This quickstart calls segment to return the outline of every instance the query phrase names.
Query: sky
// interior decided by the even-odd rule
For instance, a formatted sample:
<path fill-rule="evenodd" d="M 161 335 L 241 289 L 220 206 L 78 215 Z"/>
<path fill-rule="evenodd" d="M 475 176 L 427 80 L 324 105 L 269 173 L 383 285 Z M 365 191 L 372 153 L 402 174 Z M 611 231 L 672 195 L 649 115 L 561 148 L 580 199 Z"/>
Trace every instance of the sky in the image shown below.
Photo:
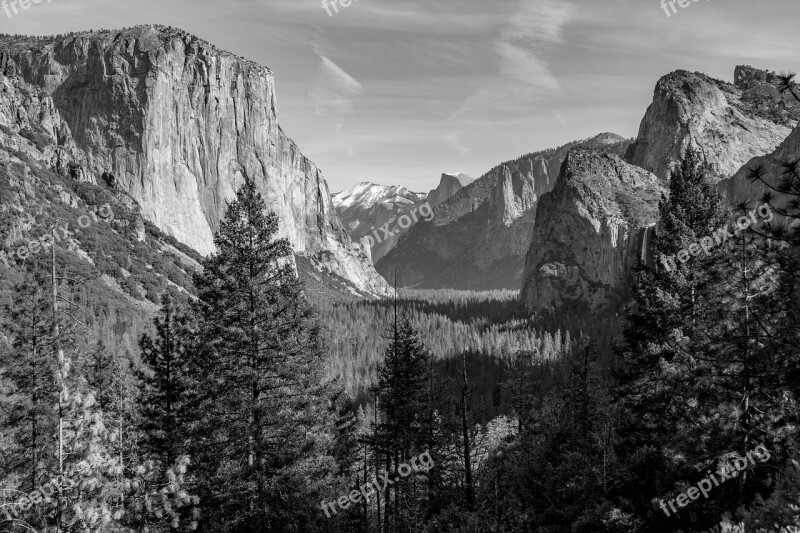
<path fill-rule="evenodd" d="M 330 0 L 327 11 L 322 0 L 42 0 L 10 18 L 0 9 L 0 33 L 45 35 L 100 28 L 120 28 L 146 23 L 179 27 L 222 48 L 272 68 L 276 78 L 278 119 L 284 130 L 321 169 L 333 193 L 366 181 L 424 192 L 436 187 L 442 172 L 463 172 L 476 178 L 503 161 L 606 131 L 634 138 L 659 78 L 677 69 L 703 72 L 718 79 L 732 81 L 735 65 L 744 64 L 776 71 L 800 70 L 800 40 L 795 30 L 800 11 L 799 0 L 702 0 L 663 8 L 658 0 L 353 0 L 348 7 Z"/>

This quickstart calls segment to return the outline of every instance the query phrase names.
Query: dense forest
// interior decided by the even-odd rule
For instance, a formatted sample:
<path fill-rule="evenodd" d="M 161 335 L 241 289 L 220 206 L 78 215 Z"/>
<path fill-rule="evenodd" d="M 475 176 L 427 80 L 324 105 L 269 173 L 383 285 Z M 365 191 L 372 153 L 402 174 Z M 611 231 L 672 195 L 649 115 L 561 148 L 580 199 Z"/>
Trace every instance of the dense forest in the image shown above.
<path fill-rule="evenodd" d="M 396 298 L 379 301 L 308 299 L 292 265 L 289 242 L 276 238 L 278 222 L 249 181 L 230 206 L 215 241 L 218 250 L 194 276 L 192 298 L 177 290 L 162 291 L 158 315 L 131 355 L 110 349 L 114 339 L 85 323 L 97 304 L 85 289 L 88 272 L 74 271 L 57 245 L 26 263 L 3 304 L 2 411 L 4 517 L 7 530 L 68 531 L 536 531 L 639 532 L 720 530 L 765 532 L 798 525 L 796 431 L 798 380 L 795 234 L 790 225 L 798 210 L 796 201 L 772 202 L 774 221 L 739 234 L 705 258 L 679 263 L 675 271 L 644 264 L 637 270 L 636 301 L 610 356 L 601 357 L 595 339 L 581 333 L 550 331 L 520 312 L 514 292 L 400 291 Z M 656 255 L 671 256 L 738 214 L 725 209 L 697 156 L 691 152 L 673 176 L 653 244 Z M 704 505 L 690 505 L 700 493 L 704 489 Z M 795 188 L 800 174 L 788 177 Z"/>
<path fill-rule="evenodd" d="M 327 345 L 333 370 L 343 378 L 347 389 L 353 396 L 366 391 L 376 380 L 387 339 L 391 338 L 390 324 L 395 314 L 409 321 L 432 354 L 434 360 L 443 364 L 465 354 L 474 354 L 469 363 L 477 365 L 473 372 L 479 376 L 485 376 L 490 384 L 496 375 L 495 367 L 502 372 L 519 357 L 538 360 L 556 360 L 569 351 L 572 343 L 570 332 L 562 333 L 558 328 L 552 333 L 537 326 L 538 321 L 520 312 L 517 291 L 496 291 L 478 292 L 443 290 L 418 290 L 399 289 L 397 300 L 321 300 L 317 303 L 328 337 Z"/>

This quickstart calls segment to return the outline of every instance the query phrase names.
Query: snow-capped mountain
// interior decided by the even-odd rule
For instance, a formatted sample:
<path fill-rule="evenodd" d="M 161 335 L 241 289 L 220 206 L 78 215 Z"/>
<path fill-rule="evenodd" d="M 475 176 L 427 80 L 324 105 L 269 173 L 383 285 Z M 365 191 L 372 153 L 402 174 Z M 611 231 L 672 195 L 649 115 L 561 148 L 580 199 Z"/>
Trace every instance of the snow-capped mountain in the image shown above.
<path fill-rule="evenodd" d="M 363 182 L 351 188 L 336 194 L 332 198 L 334 206 L 345 228 L 353 239 L 359 241 L 369 236 L 374 237 L 369 241 L 373 261 L 377 261 L 392 249 L 406 229 L 401 228 L 397 223 L 398 218 L 417 209 L 426 202 L 427 194 L 414 192 L 402 186 L 386 186 L 367 182 Z M 380 229 L 388 223 L 390 236 Z"/>

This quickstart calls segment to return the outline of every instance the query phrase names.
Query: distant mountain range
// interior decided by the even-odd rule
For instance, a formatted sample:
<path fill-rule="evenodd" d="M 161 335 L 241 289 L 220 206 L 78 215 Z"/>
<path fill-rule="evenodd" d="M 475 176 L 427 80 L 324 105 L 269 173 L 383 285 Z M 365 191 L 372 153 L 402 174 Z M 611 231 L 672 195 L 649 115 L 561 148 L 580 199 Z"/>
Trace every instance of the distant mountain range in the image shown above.
<path fill-rule="evenodd" d="M 444 175 L 438 188 L 426 197 L 434 212 L 434 220 L 416 224 L 373 256 L 377 269 L 389 282 L 420 288 L 493 289 L 500 288 L 521 289 L 523 304 L 532 312 L 555 311 L 572 315 L 600 314 L 620 309 L 629 296 L 631 270 L 637 262 L 648 258 L 647 244 L 656 219 L 659 199 L 667 190 L 670 170 L 680 163 L 689 146 L 698 150 L 731 203 L 754 198 L 761 189 L 743 178 L 748 161 L 764 159 L 775 167 L 770 155 L 780 147 L 784 159 L 796 152 L 796 134 L 789 136 L 800 119 L 800 105 L 775 87 L 776 74 L 746 66 L 737 66 L 732 84 L 701 74 L 678 70 L 659 79 L 635 140 L 608 133 L 502 163 L 473 182 L 455 181 L 455 175 Z M 359 214 L 337 208 L 352 230 L 354 219 L 372 225 L 385 219 L 364 210 Z M 437 195 L 445 187 L 446 199 Z"/>
<path fill-rule="evenodd" d="M 398 285 L 425 288 L 489 289 L 502 288 L 517 289 L 521 288 L 525 255 L 528 251 L 539 198 L 553 188 L 562 164 L 570 150 L 581 147 L 623 155 L 631 141 L 609 132 L 588 139 L 574 142 L 557 148 L 531 153 L 499 165 L 434 207 L 435 220 L 415 225 L 386 256 L 376 262 L 377 270 L 391 282 L 395 270 L 398 275 Z"/>
<path fill-rule="evenodd" d="M 413 192 L 401 186 L 386 186 L 363 182 L 347 190 L 333 195 L 333 204 L 340 219 L 353 240 L 361 242 L 370 252 L 371 259 L 375 261 L 385 255 L 395 244 L 405 230 L 395 227 L 397 218 L 426 202 L 426 194 Z M 386 224 L 392 225 L 393 236 L 378 241 L 374 237 L 370 242 L 364 238 L 376 234 L 381 236 L 380 228 Z"/>
<path fill-rule="evenodd" d="M 438 187 L 427 194 L 413 192 L 401 186 L 385 186 L 367 182 L 363 182 L 347 190 L 333 195 L 333 202 L 340 219 L 352 238 L 357 241 L 363 241 L 366 247 L 371 243 L 371 255 L 373 262 L 377 262 L 391 250 L 408 229 L 400 227 L 397 223 L 398 218 L 413 211 L 426 203 L 431 207 L 440 204 L 474 180 L 462 173 L 444 173 Z M 384 238 L 384 233 L 379 230 L 387 224 L 392 236 Z M 368 242 L 365 238 L 374 235 L 378 235 Z"/>
<path fill-rule="evenodd" d="M 522 289 L 522 301 L 531 312 L 557 311 L 576 314 L 594 314 L 616 309 L 627 300 L 631 269 L 638 261 L 647 259 L 648 234 L 657 218 L 658 202 L 667 189 L 670 170 L 680 163 L 689 146 L 698 150 L 731 202 L 752 198 L 760 187 L 745 183 L 743 167 L 753 158 L 763 158 L 782 146 L 784 153 L 793 151 L 791 132 L 800 119 L 800 105 L 774 87 L 775 74 L 743 65 L 734 71 L 734 84 L 716 80 L 700 73 L 677 71 L 663 77 L 656 85 L 653 101 L 642 120 L 638 136 L 633 141 L 608 133 L 553 149 L 536 152 L 499 165 L 471 184 L 456 183 L 448 199 L 432 202 L 433 191 L 427 197 L 434 209 L 435 219 L 417 224 L 374 259 L 378 272 L 394 284 L 423 288 L 489 289 L 503 288 Z"/>
<path fill-rule="evenodd" d="M 460 173 L 445 173 L 428 194 L 366 182 L 332 197 L 320 169 L 284 134 L 277 120 L 274 76 L 269 69 L 226 52 L 184 31 L 160 26 L 141 26 L 119 31 L 80 32 L 58 37 L 0 36 L 3 88 L 0 98 L 0 161 L 4 169 L 4 248 L 14 245 L 22 230 L 19 221 L 47 210 L 96 208 L 100 196 L 130 214 L 127 225 L 117 222 L 105 238 L 119 250 L 147 238 L 180 257 L 180 273 L 164 266 L 171 283 L 186 289 L 200 257 L 214 252 L 213 235 L 239 185 L 251 178 L 280 222 L 280 235 L 292 242 L 298 272 L 315 288 L 371 298 L 391 294 L 388 282 L 423 288 L 521 289 L 523 303 L 530 312 L 603 313 L 624 303 L 632 266 L 647 255 L 648 236 L 656 221 L 658 199 L 666 190 L 670 169 L 679 163 L 690 146 L 699 151 L 730 203 L 754 198 L 764 188 L 746 181 L 747 168 L 760 161 L 777 181 L 781 159 L 800 159 L 797 128 L 800 105 L 774 88 L 775 74 L 748 66 L 735 67 L 733 84 L 681 69 L 659 79 L 635 140 L 608 133 L 503 162 L 476 180 Z M 153 303 L 166 278 L 154 275 L 148 261 L 134 269 L 135 257 L 119 253 L 103 260 L 84 249 L 93 262 L 112 261 L 103 270 L 108 289 Z M 428 204 L 434 218 L 400 227 L 403 216 Z M 388 224 L 392 236 L 371 244 L 366 237 Z"/>

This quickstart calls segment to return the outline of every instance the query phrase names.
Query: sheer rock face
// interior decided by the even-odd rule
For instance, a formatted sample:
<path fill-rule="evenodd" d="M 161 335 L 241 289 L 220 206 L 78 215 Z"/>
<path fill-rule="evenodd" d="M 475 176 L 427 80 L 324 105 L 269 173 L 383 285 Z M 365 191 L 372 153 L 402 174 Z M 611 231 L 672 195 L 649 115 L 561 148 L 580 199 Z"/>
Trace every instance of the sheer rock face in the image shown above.
<path fill-rule="evenodd" d="M 659 200 L 664 189 L 655 175 L 627 163 L 616 155 L 587 150 L 572 150 L 564 162 L 554 189 L 540 199 L 529 252 L 526 257 L 522 300 L 528 311 L 538 312 L 554 310 L 564 313 L 584 314 L 601 311 L 625 300 L 628 296 L 621 287 L 629 287 L 631 269 L 646 248 L 648 230 L 656 221 Z"/>
<path fill-rule="evenodd" d="M 719 188 L 730 204 L 735 206 L 743 202 L 754 208 L 764 203 L 764 194 L 768 192 L 772 195 L 770 201 L 775 207 L 782 208 L 786 206 L 786 202 L 791 201 L 792 197 L 783 197 L 772 188 L 779 188 L 786 178 L 787 165 L 800 160 L 800 126 L 797 126 L 792 132 L 774 152 L 768 155 L 754 158 L 746 164 L 731 178 L 719 183 Z M 751 175 L 758 169 L 763 180 L 770 186 L 765 185 L 762 181 L 750 179 Z"/>
<path fill-rule="evenodd" d="M 720 179 L 730 177 L 745 163 L 754 157 L 770 153 L 785 139 L 800 116 L 800 108 L 794 106 L 771 85 L 771 74 L 748 67 L 738 67 L 735 72 L 736 86 L 703 75 L 680 70 L 663 77 L 656 85 L 653 103 L 649 107 L 641 123 L 637 141 L 629 148 L 626 159 L 631 163 L 654 173 L 660 178 L 668 179 L 670 169 L 680 162 L 689 146 L 696 148 Z"/>
<path fill-rule="evenodd" d="M 437 188 L 430 191 L 427 197 L 427 201 L 431 207 L 441 204 L 466 186 L 475 181 L 474 179 L 462 173 L 443 173 L 441 177 L 440 182 Z"/>
<path fill-rule="evenodd" d="M 61 169 L 71 164 L 73 177 L 99 183 L 103 171 L 115 175 L 116 187 L 129 193 L 140 205 L 144 216 L 164 231 L 203 254 L 215 251 L 212 237 L 229 203 L 246 178 L 254 179 L 269 208 L 280 216 L 280 235 L 289 238 L 296 252 L 319 260 L 326 268 L 350 281 L 359 290 L 368 293 L 386 293 L 386 283 L 376 274 L 362 245 L 352 242 L 336 215 L 322 173 L 281 130 L 276 117 L 275 84 L 271 70 L 235 56 L 183 32 L 162 27 L 145 26 L 127 30 L 76 34 L 65 38 L 39 39 L 7 37 L 0 39 L 0 54 L 5 85 L 18 87 L 23 109 L 11 110 L 4 104 L 9 125 L 28 123 L 36 124 L 54 140 L 44 151 L 52 167 Z"/>
<path fill-rule="evenodd" d="M 525 255 L 529 249 L 540 196 L 552 189 L 562 163 L 570 150 L 576 147 L 596 148 L 607 152 L 624 153 L 630 141 L 613 134 L 602 134 L 590 139 L 574 142 L 559 148 L 533 153 L 499 165 L 434 208 L 434 220 L 418 223 L 401 239 L 395 248 L 376 264 L 379 272 L 389 279 L 397 272 L 400 286 L 415 286 L 425 288 L 488 289 L 518 289 L 522 286 Z"/>
<path fill-rule="evenodd" d="M 530 250 L 527 256 L 522 297 L 528 311 L 554 310 L 563 314 L 583 315 L 617 309 L 630 297 L 631 271 L 638 259 L 651 260 L 647 256 L 648 241 L 656 221 L 659 196 L 672 168 L 681 162 L 689 145 L 697 149 L 719 179 L 719 187 L 727 196 L 732 205 L 742 201 L 756 202 L 764 187 L 746 180 L 747 169 L 763 163 L 767 180 L 774 184 L 781 170 L 780 161 L 800 158 L 800 133 L 797 129 L 787 138 L 800 117 L 800 105 L 780 93 L 773 84 L 777 79 L 774 74 L 749 67 L 736 67 L 734 85 L 715 80 L 702 74 L 677 71 L 662 78 L 657 84 L 654 99 L 642 122 L 637 140 L 627 151 L 626 158 L 631 165 L 611 164 L 609 157 L 573 152 L 565 163 L 554 190 L 540 199 Z M 660 183 L 648 185 L 654 177 L 641 169 L 655 173 Z M 635 205 L 634 209 L 625 208 L 626 204 Z"/>

